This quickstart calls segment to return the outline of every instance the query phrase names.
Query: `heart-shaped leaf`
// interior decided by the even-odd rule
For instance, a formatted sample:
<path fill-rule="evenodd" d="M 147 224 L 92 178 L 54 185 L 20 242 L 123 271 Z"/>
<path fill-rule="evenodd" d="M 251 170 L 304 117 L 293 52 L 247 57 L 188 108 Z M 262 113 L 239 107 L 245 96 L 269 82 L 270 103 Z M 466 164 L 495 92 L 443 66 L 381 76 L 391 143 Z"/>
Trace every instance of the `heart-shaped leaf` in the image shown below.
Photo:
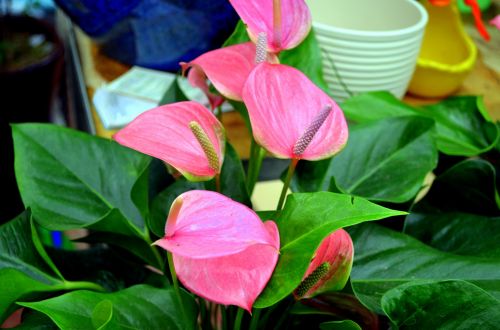
<path fill-rule="evenodd" d="M 440 250 L 462 255 L 480 256 L 500 259 L 500 211 L 498 205 L 498 193 L 496 187 L 496 170 L 489 162 L 478 159 L 471 159 L 459 163 L 441 175 L 435 180 L 429 193 L 413 207 L 405 222 L 405 232 Z"/>
<path fill-rule="evenodd" d="M 33 309 L 48 315 L 61 329 L 94 329 L 96 321 L 101 326 L 105 325 L 110 328 L 149 329 L 195 329 L 196 325 L 197 306 L 194 300 L 187 292 L 182 294 L 183 303 L 181 307 L 173 289 L 160 289 L 145 285 L 138 285 L 113 293 L 98 293 L 87 291 L 76 291 L 38 302 L 24 303 L 18 304 Z"/>
<path fill-rule="evenodd" d="M 294 194 L 288 196 L 283 212 L 275 219 L 279 229 L 281 244 L 279 261 L 273 274 L 266 288 L 256 302 L 254 306 L 258 308 L 264 308 L 272 305 L 284 298 L 298 286 L 308 267 L 314 252 L 325 237 L 337 229 L 367 221 L 376 220 L 388 217 L 405 214 L 404 212 L 391 210 L 369 202 L 361 198 L 326 192 Z"/>
<path fill-rule="evenodd" d="M 293 188 L 299 191 L 307 191 L 326 190 L 335 191 L 339 189 L 345 192 L 372 200 L 394 202 L 405 202 L 414 197 L 423 186 L 424 179 L 428 172 L 432 171 L 437 164 L 437 151 L 429 131 L 433 128 L 433 121 L 415 116 L 390 118 L 351 128 L 347 146 L 339 155 L 333 158 L 318 162 L 300 162 L 294 180 Z"/>
<path fill-rule="evenodd" d="M 351 228 L 349 231 L 354 242 L 355 257 L 351 277 L 352 286 L 358 298 L 371 309 L 381 314 L 380 299 L 385 292 L 401 284 L 420 279 L 445 280 L 452 279 L 462 279 L 471 282 L 496 297 L 500 297 L 500 260 L 468 256 L 461 256 L 437 250 L 407 235 L 400 233 L 372 224 L 364 224 Z"/>
<path fill-rule="evenodd" d="M 16 175 L 24 205 L 31 208 L 37 222 L 48 229 L 62 230 L 85 227 L 143 237 L 145 230 L 144 219 L 148 212 L 147 188 L 149 157 L 120 146 L 114 142 L 58 126 L 43 124 L 22 124 L 13 126 L 13 134 L 16 159 L 15 163 Z"/>
<path fill-rule="evenodd" d="M 451 280 L 449 281 L 439 281 L 411 282 L 397 287 L 387 292 L 382 298 L 382 307 L 393 323 L 399 329 L 496 329 L 500 323 L 500 301 L 496 299 L 480 288 L 465 281 Z"/>

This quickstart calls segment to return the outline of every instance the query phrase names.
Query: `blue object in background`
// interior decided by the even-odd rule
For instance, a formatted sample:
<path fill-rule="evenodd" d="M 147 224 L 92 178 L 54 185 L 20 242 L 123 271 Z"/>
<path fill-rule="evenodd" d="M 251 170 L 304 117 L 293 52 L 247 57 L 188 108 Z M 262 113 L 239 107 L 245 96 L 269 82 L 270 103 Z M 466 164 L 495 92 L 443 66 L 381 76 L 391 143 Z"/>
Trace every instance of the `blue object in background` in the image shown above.
<path fill-rule="evenodd" d="M 179 61 L 189 61 L 209 50 L 220 47 L 224 41 L 232 32 L 239 18 L 227 0 L 109 0 L 104 1 L 86 0 L 55 0 L 59 5 L 72 19 L 79 26 L 98 43 L 105 54 L 127 64 L 141 66 L 174 72 L 179 71 Z"/>

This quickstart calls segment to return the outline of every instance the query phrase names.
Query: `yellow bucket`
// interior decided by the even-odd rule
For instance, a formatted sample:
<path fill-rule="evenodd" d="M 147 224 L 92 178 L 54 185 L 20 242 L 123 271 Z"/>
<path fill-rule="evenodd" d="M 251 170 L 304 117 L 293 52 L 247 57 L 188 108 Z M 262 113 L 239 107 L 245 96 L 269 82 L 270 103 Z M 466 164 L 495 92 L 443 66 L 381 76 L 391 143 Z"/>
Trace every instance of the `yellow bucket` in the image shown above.
<path fill-rule="evenodd" d="M 428 12 L 429 16 L 429 21 L 425 32 L 422 46 L 415 71 L 409 86 L 409 92 L 416 95 L 424 97 L 443 97 L 451 94 L 459 88 L 469 72 L 473 69 L 477 56 L 477 48 L 471 39 L 465 32 L 459 12 L 454 1 L 448 6 L 433 6 L 427 1 L 421 1 Z"/>

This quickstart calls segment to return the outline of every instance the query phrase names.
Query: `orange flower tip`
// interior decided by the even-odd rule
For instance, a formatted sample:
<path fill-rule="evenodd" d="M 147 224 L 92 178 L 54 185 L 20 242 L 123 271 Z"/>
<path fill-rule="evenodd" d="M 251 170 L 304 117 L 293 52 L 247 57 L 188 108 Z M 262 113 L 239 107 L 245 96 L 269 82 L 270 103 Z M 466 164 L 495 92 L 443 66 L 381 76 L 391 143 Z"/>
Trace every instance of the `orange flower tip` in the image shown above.
<path fill-rule="evenodd" d="M 255 63 L 259 64 L 267 60 L 267 37 L 265 32 L 260 32 L 258 36 L 257 42 L 256 45 L 256 50 Z"/>
<path fill-rule="evenodd" d="M 329 272 L 330 266 L 328 262 L 324 262 L 318 266 L 315 270 L 304 279 L 296 289 L 294 292 L 295 299 L 300 299 L 316 284 Z"/>
<path fill-rule="evenodd" d="M 281 8 L 281 0 L 273 0 L 273 42 L 276 48 L 279 49 L 282 47 L 282 33 L 281 28 L 282 30 Z"/>
<path fill-rule="evenodd" d="M 331 113 L 333 108 L 331 104 L 329 104 L 324 107 L 321 110 L 316 116 L 311 123 L 306 129 L 300 138 L 298 139 L 293 148 L 293 153 L 298 159 L 302 155 L 326 120 L 329 114 Z"/>
<path fill-rule="evenodd" d="M 208 160 L 209 166 L 213 170 L 218 173 L 220 172 L 220 165 L 219 158 L 217 154 L 213 145 L 208 137 L 207 133 L 203 129 L 199 123 L 195 121 L 191 121 L 189 124 L 190 128 L 203 150 Z"/>

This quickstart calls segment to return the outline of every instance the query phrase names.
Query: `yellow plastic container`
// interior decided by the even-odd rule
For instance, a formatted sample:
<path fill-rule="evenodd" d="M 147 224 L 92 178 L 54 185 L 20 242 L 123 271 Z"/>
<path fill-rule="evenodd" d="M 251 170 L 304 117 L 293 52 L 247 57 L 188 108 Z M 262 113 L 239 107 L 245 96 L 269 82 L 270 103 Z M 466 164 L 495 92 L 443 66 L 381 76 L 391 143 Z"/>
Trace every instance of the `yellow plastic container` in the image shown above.
<path fill-rule="evenodd" d="M 455 2 L 453 1 L 450 5 L 441 7 L 432 5 L 426 0 L 421 2 L 429 13 L 429 21 L 425 32 L 421 51 L 417 62 L 417 66 L 409 87 L 409 92 L 416 95 L 424 97 L 443 97 L 451 94 L 459 88 L 468 74 L 473 69 L 477 56 L 477 48 L 469 36 L 465 33 L 461 17 Z"/>

